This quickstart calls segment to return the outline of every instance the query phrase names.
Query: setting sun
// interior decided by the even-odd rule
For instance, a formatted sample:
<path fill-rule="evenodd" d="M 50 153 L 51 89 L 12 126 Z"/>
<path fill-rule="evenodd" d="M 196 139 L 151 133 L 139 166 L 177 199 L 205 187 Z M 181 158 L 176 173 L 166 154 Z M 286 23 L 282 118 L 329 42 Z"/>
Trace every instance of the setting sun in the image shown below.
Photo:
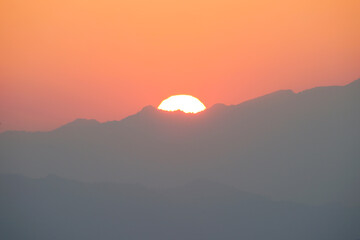
<path fill-rule="evenodd" d="M 158 109 L 166 111 L 175 111 L 179 110 L 184 112 L 187 113 L 197 113 L 202 111 L 206 109 L 205 105 L 198 99 L 190 95 L 174 95 L 162 101 L 160 105 L 159 104 Z"/>

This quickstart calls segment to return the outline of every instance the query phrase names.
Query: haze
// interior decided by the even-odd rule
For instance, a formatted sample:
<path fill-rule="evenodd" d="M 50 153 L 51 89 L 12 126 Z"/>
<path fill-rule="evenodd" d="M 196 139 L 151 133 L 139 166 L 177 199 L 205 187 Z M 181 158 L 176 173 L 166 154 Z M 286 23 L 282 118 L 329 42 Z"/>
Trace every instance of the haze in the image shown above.
<path fill-rule="evenodd" d="M 121 120 L 101 123 L 95 120 L 77 119 L 52 131 L 40 132 L 8 131 L 0 134 L 0 239 L 22 240 L 27 239 L 47 240 L 51 239 L 104 240 L 130 239 L 137 240 L 200 240 L 231 240 L 235 239 L 252 240 L 272 239 L 277 240 L 360 240 L 360 234 L 360 149 L 360 107 L 360 79 L 343 86 L 327 86 L 314 88 L 298 93 L 287 90 L 278 91 L 237 105 L 217 104 L 197 114 L 163 111 L 149 105 L 137 113 Z"/>

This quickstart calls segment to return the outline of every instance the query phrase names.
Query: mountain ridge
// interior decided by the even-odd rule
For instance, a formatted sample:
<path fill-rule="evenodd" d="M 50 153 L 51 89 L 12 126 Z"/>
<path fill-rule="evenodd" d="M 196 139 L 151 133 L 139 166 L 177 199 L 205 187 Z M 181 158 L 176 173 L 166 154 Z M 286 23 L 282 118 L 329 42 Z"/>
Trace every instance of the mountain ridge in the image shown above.
<path fill-rule="evenodd" d="M 278 92 L 237 105 L 229 106 L 218 104 L 198 114 L 186 114 L 179 112 L 164 112 L 148 106 L 141 111 L 120 121 L 98 123 L 94 121 L 86 122 L 86 127 L 77 127 L 78 122 L 81 126 L 84 121 L 76 122 L 75 127 L 68 131 L 59 130 L 55 131 L 27 133 L 21 132 L 7 132 L 0 135 L 0 173 L 15 173 L 33 177 L 55 174 L 67 178 L 88 181 L 102 181 L 140 183 L 153 187 L 170 187 L 180 185 L 198 178 L 203 178 L 235 187 L 244 191 L 267 196 L 279 200 L 289 200 L 304 203 L 340 202 L 344 204 L 360 204 L 360 191 L 356 188 L 360 183 L 359 171 L 360 167 L 360 152 L 358 148 L 360 144 L 360 111 L 358 107 L 360 100 L 360 89 L 357 83 L 340 87 L 326 87 L 304 93 L 294 93 L 288 90 Z"/>
<path fill-rule="evenodd" d="M 279 90 L 257 97 L 244 101 L 238 104 L 232 105 L 228 105 L 221 103 L 217 103 L 206 109 L 199 114 L 204 116 L 204 113 L 208 113 L 211 111 L 220 111 L 218 110 L 226 111 L 226 108 L 234 108 L 241 107 L 261 101 L 265 101 L 276 98 L 280 100 L 285 99 L 299 95 L 306 94 L 313 91 L 317 91 L 323 89 L 347 87 L 360 87 L 360 78 L 342 86 L 321 86 L 308 89 L 296 93 L 292 90 L 288 89 L 283 90 Z M 72 121 L 52 130 L 48 131 L 34 131 L 37 132 L 49 132 L 59 130 L 66 128 L 73 129 L 77 127 L 80 128 L 93 127 L 97 125 L 110 124 L 115 124 L 132 117 L 140 115 L 153 114 L 157 112 L 166 112 L 162 110 L 159 110 L 155 107 L 151 105 L 148 105 L 143 107 L 140 111 L 136 113 L 119 120 L 115 120 L 103 122 L 100 122 L 95 119 L 77 118 Z M 30 133 L 33 131 L 25 131 L 11 130 L 9 131 L 1 132 L 0 135 L 9 132 L 25 132 Z M 175 112 L 169 112 L 167 113 L 172 114 L 185 115 L 180 110 Z M 185 114 L 189 117 L 194 114 Z"/>

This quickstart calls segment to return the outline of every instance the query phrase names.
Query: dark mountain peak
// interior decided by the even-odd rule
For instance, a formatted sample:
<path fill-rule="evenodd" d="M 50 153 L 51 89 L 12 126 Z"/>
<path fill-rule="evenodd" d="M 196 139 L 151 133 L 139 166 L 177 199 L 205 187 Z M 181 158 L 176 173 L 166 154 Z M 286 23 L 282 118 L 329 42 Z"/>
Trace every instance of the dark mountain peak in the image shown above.
<path fill-rule="evenodd" d="M 320 86 L 309 89 L 307 89 L 298 93 L 300 95 L 308 95 L 313 94 L 311 95 L 316 95 L 319 97 L 324 97 L 324 95 L 330 96 L 335 94 L 339 92 L 339 89 L 349 89 L 357 91 L 360 87 L 360 79 L 358 79 L 346 85 L 340 86 L 335 85 L 333 86 Z"/>
<path fill-rule="evenodd" d="M 360 78 L 356 80 L 351 82 L 352 83 L 350 83 L 345 86 L 356 87 L 360 87 Z"/>
<path fill-rule="evenodd" d="M 210 108 L 216 108 L 214 109 L 219 108 L 221 108 L 219 109 L 224 108 L 228 106 L 222 103 L 217 103 L 215 104 Z"/>
<path fill-rule="evenodd" d="M 155 107 L 151 105 L 146 105 L 148 106 L 143 107 L 140 111 L 124 119 L 133 119 L 135 116 L 135 118 L 139 116 L 152 116 L 158 112 L 157 108 L 155 108 Z"/>
<path fill-rule="evenodd" d="M 100 124 L 101 123 L 94 119 L 77 119 L 73 121 L 64 125 L 57 129 L 55 130 L 68 130 L 79 129 L 83 129 L 90 128 L 95 126 L 99 126 Z"/>
<path fill-rule="evenodd" d="M 279 90 L 265 95 L 261 97 L 255 99 L 283 99 L 285 96 L 285 98 L 290 96 L 294 96 L 295 94 L 292 90 L 288 89 L 284 90 Z"/>
<path fill-rule="evenodd" d="M 87 119 L 79 118 L 81 119 L 76 119 L 71 123 L 76 124 L 84 124 L 82 125 L 86 124 L 90 125 L 90 124 L 92 125 L 100 123 L 97 120 L 93 119 Z"/>
<path fill-rule="evenodd" d="M 102 124 L 104 126 L 108 128 L 114 127 L 118 127 L 124 124 L 129 124 L 131 125 L 135 123 L 136 124 L 138 124 L 139 121 L 147 121 L 152 118 L 158 111 L 154 106 L 148 105 L 144 107 L 140 110 L 140 111 L 134 114 L 128 116 L 123 119 L 119 120 L 109 121 Z"/>
<path fill-rule="evenodd" d="M 315 95 L 320 96 L 318 97 L 325 95 L 323 94 L 328 95 L 332 93 L 337 91 L 338 88 L 342 88 L 342 86 L 321 86 L 317 87 L 305 90 L 298 93 L 300 95 Z"/>
<path fill-rule="evenodd" d="M 146 105 L 148 106 L 143 107 L 141 111 L 138 113 L 151 113 L 157 111 L 157 110 L 154 106 L 150 105 Z"/>
<path fill-rule="evenodd" d="M 222 103 L 217 103 L 215 104 L 209 108 L 208 108 L 204 111 L 210 111 L 215 112 L 224 111 L 224 110 L 229 108 L 230 107 L 232 106 L 229 106 Z"/>
<path fill-rule="evenodd" d="M 286 90 L 281 90 L 270 93 L 265 95 L 248 101 L 261 101 L 278 100 L 282 100 L 286 98 L 291 97 L 296 95 L 292 90 L 288 89 Z"/>
<path fill-rule="evenodd" d="M 183 112 L 179 110 L 175 111 L 168 111 L 160 110 L 152 106 L 146 106 L 139 112 L 133 115 L 132 115 L 125 119 L 123 119 L 127 121 L 136 119 L 141 121 L 145 120 L 146 121 L 151 121 L 155 120 L 156 121 L 160 121 L 166 119 L 180 119 L 187 118 L 185 119 L 191 118 L 196 115 L 192 114 L 188 114 Z"/>
<path fill-rule="evenodd" d="M 123 119 L 124 120 L 116 121 L 117 123 L 124 122 L 128 122 L 129 120 L 140 119 L 145 118 L 146 119 L 150 117 L 155 115 L 158 111 L 154 106 L 148 105 L 144 107 L 138 112 Z"/>
<path fill-rule="evenodd" d="M 263 106 L 268 104 L 281 103 L 285 103 L 294 98 L 297 95 L 291 90 L 279 90 L 257 98 L 246 101 L 237 105 L 233 106 L 237 108 L 242 107 L 240 108 L 245 107 L 256 105 L 257 106 Z"/>

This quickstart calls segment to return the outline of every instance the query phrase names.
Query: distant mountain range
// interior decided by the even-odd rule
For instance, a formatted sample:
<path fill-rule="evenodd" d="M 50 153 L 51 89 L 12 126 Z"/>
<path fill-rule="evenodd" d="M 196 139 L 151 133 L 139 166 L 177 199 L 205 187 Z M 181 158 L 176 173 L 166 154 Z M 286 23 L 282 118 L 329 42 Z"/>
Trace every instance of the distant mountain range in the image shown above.
<path fill-rule="evenodd" d="M 288 90 L 280 91 L 236 105 L 229 106 L 221 104 L 217 104 L 201 113 L 193 115 L 180 112 L 163 112 L 149 105 L 138 113 L 119 121 L 100 123 L 95 120 L 78 119 L 50 132 L 5 132 L 0 135 L 0 174 L 18 174 L 31 177 L 43 177 L 49 174 L 55 174 L 64 178 L 91 182 L 102 181 L 122 183 L 137 183 L 150 187 L 171 188 L 188 183 L 200 178 L 234 187 L 240 190 L 266 196 L 273 200 L 290 201 L 309 204 L 327 204 L 334 203 L 346 206 L 360 204 L 360 79 L 346 86 L 319 87 L 297 93 Z"/>
<path fill-rule="evenodd" d="M 138 185 L 106 183 L 87 183 L 67 180 L 51 175 L 41 179 L 32 179 L 18 176 L 9 175 L 0 177 L 0 239 L 13 240 L 33 239 L 40 240 L 67 239 L 86 240 L 116 240 L 121 239 L 146 240 L 197 240 L 202 239 L 206 240 L 233 239 L 256 240 L 270 239 L 283 240 L 356 240 L 360 235 L 360 209 L 356 208 L 329 206 L 309 206 L 287 202 L 273 201 L 267 198 L 240 191 L 231 187 L 203 180 L 197 180 L 186 185 L 165 190 L 151 190 Z"/>

